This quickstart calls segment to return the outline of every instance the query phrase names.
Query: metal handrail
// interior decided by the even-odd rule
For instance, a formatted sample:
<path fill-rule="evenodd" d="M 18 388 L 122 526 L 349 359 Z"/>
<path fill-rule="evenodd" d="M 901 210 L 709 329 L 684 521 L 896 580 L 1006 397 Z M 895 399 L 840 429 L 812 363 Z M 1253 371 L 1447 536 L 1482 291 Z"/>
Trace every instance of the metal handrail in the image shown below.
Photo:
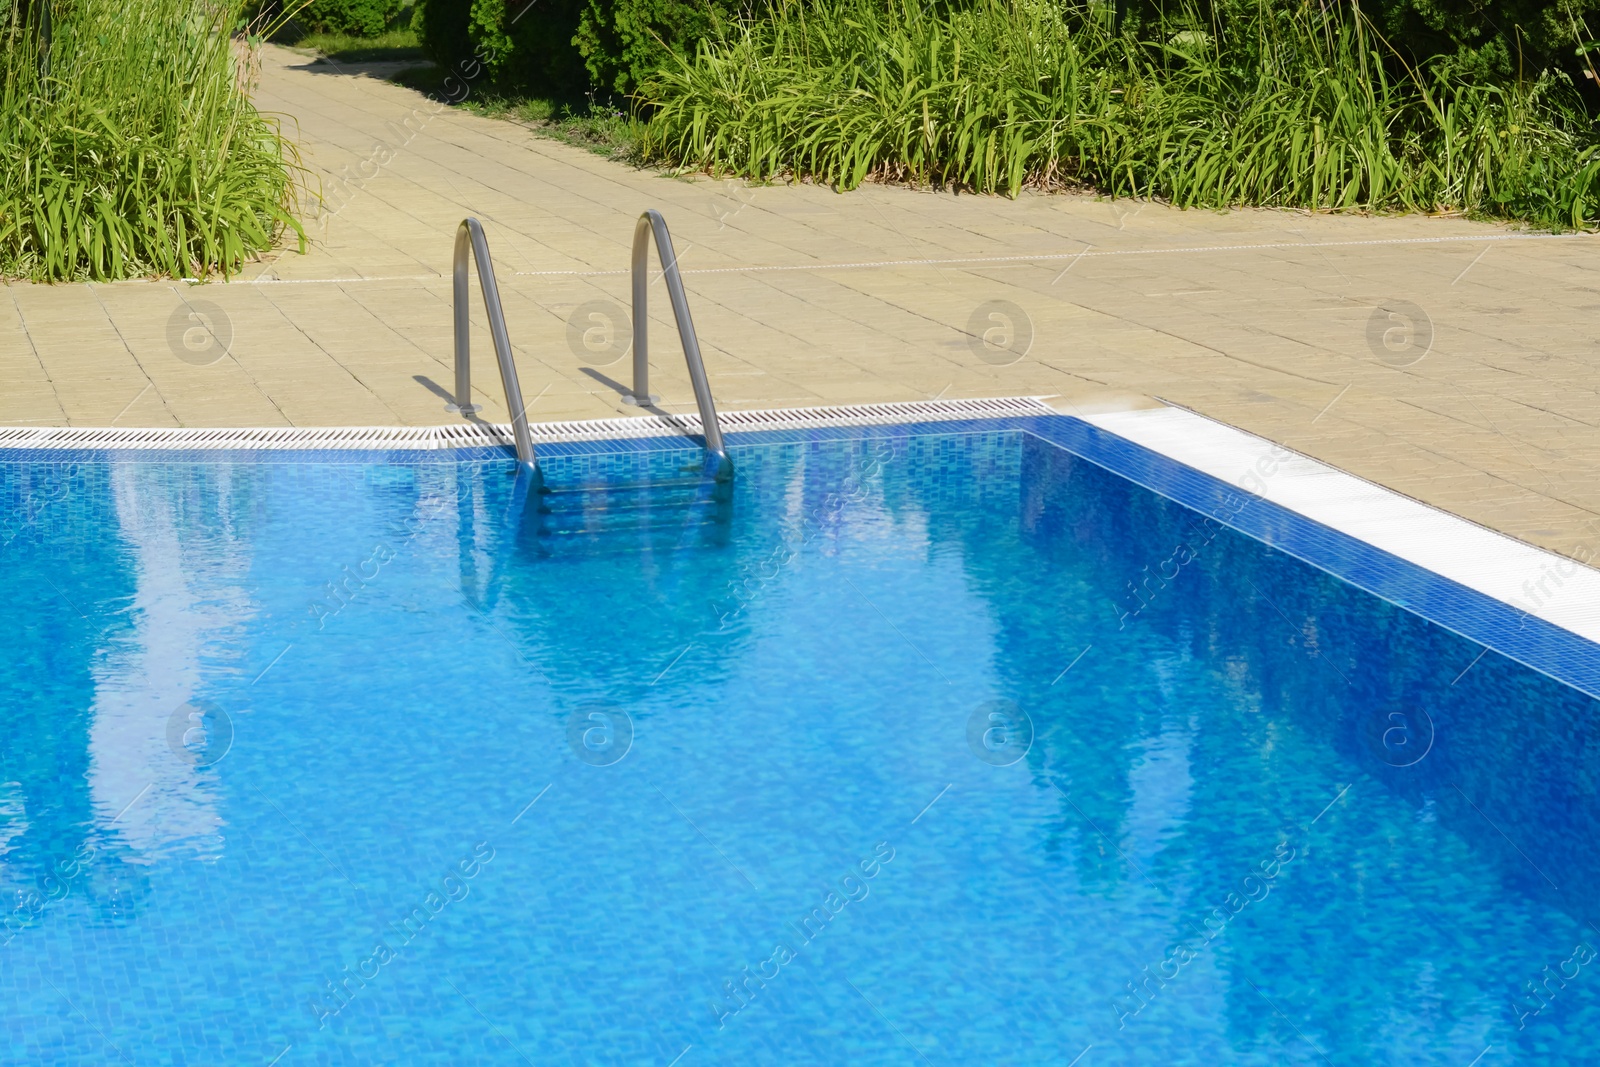
<path fill-rule="evenodd" d="M 455 384 L 455 402 L 447 408 L 469 416 L 482 408 L 471 403 L 470 360 L 470 324 L 468 290 L 468 248 L 476 263 L 479 281 L 512 425 L 518 464 L 537 472 L 537 459 L 532 441 L 492 263 L 483 228 L 476 218 L 463 219 L 458 229 L 454 246 L 453 286 Z"/>
<path fill-rule="evenodd" d="M 668 228 L 660 212 L 650 208 L 640 216 L 636 225 L 632 249 L 632 304 L 634 393 L 622 397 L 623 403 L 648 407 L 661 399 L 649 393 L 648 336 L 647 298 L 649 282 L 647 266 L 649 237 L 653 236 L 679 333 L 701 421 L 707 452 L 717 460 L 717 478 L 731 476 L 732 466 L 727 454 Z"/>

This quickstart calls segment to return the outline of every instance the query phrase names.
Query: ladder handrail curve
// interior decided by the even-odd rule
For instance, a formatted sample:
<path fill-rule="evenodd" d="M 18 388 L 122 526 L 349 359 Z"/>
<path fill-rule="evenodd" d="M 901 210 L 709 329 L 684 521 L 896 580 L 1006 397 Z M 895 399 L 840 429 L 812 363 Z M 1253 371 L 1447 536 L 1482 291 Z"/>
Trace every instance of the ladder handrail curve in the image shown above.
<path fill-rule="evenodd" d="M 707 452 L 717 460 L 718 480 L 731 476 L 732 466 L 728 457 L 669 231 L 662 215 L 655 209 L 646 209 L 636 223 L 632 249 L 632 311 L 634 393 L 623 398 L 625 403 L 647 406 L 660 399 L 648 392 L 648 249 L 653 237 L 671 303 L 695 396 Z"/>
<path fill-rule="evenodd" d="M 516 456 L 520 467 L 537 472 L 538 466 L 491 258 L 483 229 L 477 218 L 467 217 L 461 222 L 456 234 L 453 258 L 453 304 L 454 326 L 455 402 L 450 408 L 468 416 L 481 408 L 471 403 L 470 360 L 470 329 L 468 260 L 469 252 L 476 265 L 486 315 L 488 319 L 514 436 Z"/>

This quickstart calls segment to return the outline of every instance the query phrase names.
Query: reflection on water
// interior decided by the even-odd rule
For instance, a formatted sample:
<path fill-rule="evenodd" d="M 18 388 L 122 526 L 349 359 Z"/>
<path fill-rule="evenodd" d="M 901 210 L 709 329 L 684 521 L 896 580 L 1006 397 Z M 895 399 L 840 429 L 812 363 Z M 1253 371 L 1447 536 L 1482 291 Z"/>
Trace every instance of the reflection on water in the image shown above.
<path fill-rule="evenodd" d="M 200 477 L 182 482 L 149 479 L 135 467 L 112 467 L 112 492 L 121 556 L 132 580 L 132 589 L 112 608 L 128 627 L 94 650 L 90 667 L 94 694 L 91 708 L 89 788 L 100 828 L 110 829 L 113 819 L 127 862 L 151 863 L 170 857 L 216 858 L 224 845 L 215 779 L 194 751 L 207 727 L 201 705 L 208 690 L 207 670 L 241 646 L 253 609 L 246 586 L 251 570 L 250 523 L 238 523 L 250 497 L 247 487 L 233 483 L 231 466 L 200 467 Z"/>
<path fill-rule="evenodd" d="M 745 447 L 731 488 L 693 478 L 693 450 L 551 458 L 547 493 L 523 511 L 507 463 L 422 457 L 0 467 L 0 498 L 27 520 L 0 526 L 6 582 L 0 655 L 0 857 L 7 890 L 67 886 L 8 933 L 0 990 L 13 1059 L 100 1063 L 102 1032 L 142 1064 L 168 1054 L 117 1008 L 137 996 L 198 1062 L 380 1062 L 668 1062 L 688 1045 L 707 1062 L 1066 1062 L 1091 1044 L 1095 1063 L 1466 1063 L 1491 1044 L 1506 1063 L 1582 1063 L 1600 1022 L 1600 983 L 1527 1000 L 1546 965 L 1586 968 L 1573 953 L 1595 915 L 1596 764 L 1590 699 L 1030 437 L 998 433 Z M 803 956 L 720 1027 L 705 1006 L 877 842 L 891 841 L 897 858 Z M 481 841 L 495 861 L 392 965 L 356 984 L 345 971 Z M 573 748 L 596 710 L 623 745 L 601 757 Z M 34 976 L 61 984 L 100 1029 L 83 1027 Z M 983 749 L 985 724 L 1007 739 Z"/>
<path fill-rule="evenodd" d="M 218 795 L 201 749 L 223 711 L 190 719 L 206 703 L 207 673 L 237 655 L 252 609 L 245 587 L 251 563 L 249 510 L 256 504 L 248 471 L 221 464 L 202 466 L 180 478 L 152 478 L 144 466 L 76 463 L 0 467 L 0 491 L 20 501 L 36 490 L 43 502 L 17 505 L 2 553 L 9 587 L 34 593 L 0 601 L 1 628 L 22 638 L 8 644 L 0 677 L 0 712 L 5 742 L 0 761 L 0 848 L 7 884 L 19 894 L 41 893 L 46 900 L 83 899 L 116 913 L 137 898 L 142 879 L 127 868 L 173 858 L 215 859 L 223 847 Z"/>
<path fill-rule="evenodd" d="M 1080 875 L 1110 883 L 1145 872 L 1170 900 L 1173 938 L 1228 894 L 1276 837 L 1304 852 L 1291 886 L 1229 928 L 1220 967 L 1228 978 L 1227 1025 L 1242 1040 L 1263 1040 L 1273 1021 L 1261 1013 L 1261 985 L 1278 989 L 1308 1032 L 1330 1049 L 1408 1049 L 1477 1033 L 1555 1063 L 1549 1035 L 1521 1027 L 1515 996 L 1557 954 L 1594 935 L 1600 757 L 1592 738 L 1597 708 L 1589 697 L 1234 533 L 1208 531 L 1195 513 L 1151 495 L 1052 446 L 1027 443 L 1019 552 L 995 552 L 985 583 L 1006 624 L 1008 676 L 1036 678 L 1037 635 L 1060 626 L 1051 609 L 1068 602 L 1095 616 L 1087 630 L 1110 656 L 1078 665 L 1074 684 L 1104 694 L 1095 714 L 1050 716 L 1051 697 L 1036 687 L 1029 693 L 1044 720 L 1035 764 L 1042 776 L 1073 781 L 1073 800 L 1097 829 L 1077 834 Z M 1563 997 L 1565 1033 L 1600 1022 L 1594 991 Z M 1098 662 L 1136 663 L 1136 691 L 1118 693 Z M 1184 545 L 1197 546 L 1191 561 L 1147 577 Z M 1144 610 L 1122 626 L 1130 594 Z"/>
<path fill-rule="evenodd" d="M 111 473 L 105 468 L 62 463 L 0 466 L 0 508 L 7 516 L 0 553 L 8 594 L 0 599 L 0 633 L 7 634 L 0 666 L 0 859 L 8 922 L 5 941 L 36 920 L 48 901 L 59 900 L 69 891 L 104 908 L 114 876 L 101 864 L 62 883 L 58 873 L 76 857 L 104 854 L 107 847 L 100 820 L 90 788 L 93 678 L 99 649 L 129 628 L 115 607 L 133 581 L 116 537 L 84 536 L 104 521 Z"/>

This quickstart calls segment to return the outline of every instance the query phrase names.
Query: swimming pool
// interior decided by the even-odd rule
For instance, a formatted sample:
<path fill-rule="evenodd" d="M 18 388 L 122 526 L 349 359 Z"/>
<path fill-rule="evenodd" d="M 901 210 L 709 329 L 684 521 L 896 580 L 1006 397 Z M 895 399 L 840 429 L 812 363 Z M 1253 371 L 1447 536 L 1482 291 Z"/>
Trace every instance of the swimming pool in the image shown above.
<path fill-rule="evenodd" d="M 0 844 L 8 914 L 0 933 L 5 1063 L 319 1063 L 1424 1064 L 1585 1063 L 1600 1027 L 1592 675 L 1590 649 L 1432 576 L 1067 417 L 730 435 L 738 478 L 721 488 L 695 477 L 696 453 L 674 439 L 545 449 L 545 512 L 519 515 L 508 461 L 491 453 L 28 453 L 0 463 L 6 649 L 0 655 Z"/>

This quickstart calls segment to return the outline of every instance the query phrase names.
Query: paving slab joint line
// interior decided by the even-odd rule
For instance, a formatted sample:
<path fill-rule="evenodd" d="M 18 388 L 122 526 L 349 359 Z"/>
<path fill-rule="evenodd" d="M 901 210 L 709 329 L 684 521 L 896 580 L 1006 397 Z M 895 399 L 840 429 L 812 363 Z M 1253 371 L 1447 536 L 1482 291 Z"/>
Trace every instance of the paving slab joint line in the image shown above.
<path fill-rule="evenodd" d="M 1245 251 L 1443 244 L 1454 243 L 1560 240 L 1576 239 L 1591 235 L 1576 234 L 1495 234 L 1310 242 L 1280 242 L 1198 246 L 1176 246 L 1146 249 L 1104 249 L 1073 252 L 838 262 L 828 263 L 774 264 L 730 267 L 682 268 L 681 275 L 696 275 L 843 270 L 902 267 L 974 265 L 1023 262 L 1042 262 L 1088 258 L 1190 254 Z M 443 274 L 344 277 L 336 278 L 291 278 L 261 277 L 238 280 L 229 284 L 250 285 L 309 285 L 447 281 L 451 276 Z M 630 275 L 631 269 L 510 271 L 512 277 L 605 277 Z"/>

